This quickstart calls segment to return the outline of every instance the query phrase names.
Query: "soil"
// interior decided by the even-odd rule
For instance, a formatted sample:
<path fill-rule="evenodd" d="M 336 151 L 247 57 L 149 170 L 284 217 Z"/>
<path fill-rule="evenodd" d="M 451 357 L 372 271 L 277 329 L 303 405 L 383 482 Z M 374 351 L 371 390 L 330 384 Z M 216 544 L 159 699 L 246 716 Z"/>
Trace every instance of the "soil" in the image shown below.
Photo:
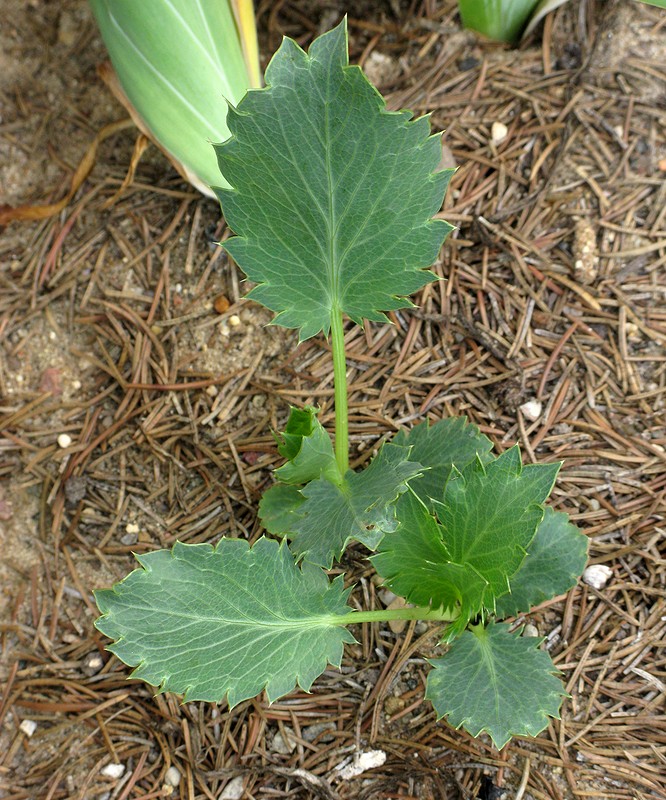
<path fill-rule="evenodd" d="M 435 630 L 420 623 L 397 632 L 381 625 L 359 630 L 340 671 L 328 670 L 308 694 L 298 691 L 271 706 L 259 699 L 233 709 L 179 701 L 131 681 L 92 624 L 97 614 L 92 591 L 118 580 L 134 567 L 133 555 L 183 542 L 216 542 L 222 535 L 259 537 L 255 506 L 279 461 L 270 431 L 285 422 L 290 404 L 319 404 L 325 425 L 332 421 L 332 377 L 328 345 L 317 338 L 298 347 L 294 333 L 269 325 L 269 313 L 244 298 L 249 287 L 215 242 L 227 233 L 217 206 L 183 183 L 156 147 L 145 152 L 130 187 L 115 196 L 128 170 L 137 133 L 129 127 L 100 142 L 91 173 L 63 210 L 46 220 L 9 224 L 0 235 L 0 717 L 0 797 L 9 798 L 358 798 L 666 798 L 664 519 L 666 511 L 666 274 L 666 85 L 663 11 L 639 3 L 592 0 L 564 5 L 519 49 L 508 49 L 460 29 L 454 0 L 344 4 L 296 0 L 257 6 L 262 52 L 267 57 L 286 33 L 305 45 L 349 10 L 351 59 L 364 64 L 391 106 L 431 114 L 434 129 L 444 130 L 445 158 L 459 165 L 441 215 L 457 226 L 434 270 L 443 280 L 421 291 L 415 309 L 391 314 L 391 324 L 348 329 L 352 462 L 360 466 L 383 439 L 420 419 L 465 413 L 503 450 L 518 441 L 527 461 L 565 460 L 553 500 L 590 538 L 591 562 L 612 568 L 606 587 L 579 586 L 530 615 L 567 683 L 562 715 L 536 740 L 515 740 L 499 754 L 484 735 L 476 740 L 439 722 L 423 697 L 424 657 L 437 654 Z M 86 150 L 103 126 L 126 117 L 95 74 L 106 55 L 85 0 L 0 0 L 0 190 L 2 203 L 13 205 L 60 200 Z M 360 546 L 344 555 L 349 579 L 370 604 L 383 605 Z M 358 751 L 384 751 L 385 764 L 342 782 L 335 769 Z M 492 141 L 498 123 L 507 129 L 503 141 Z M 104 768 L 121 763 L 121 776 Z"/>

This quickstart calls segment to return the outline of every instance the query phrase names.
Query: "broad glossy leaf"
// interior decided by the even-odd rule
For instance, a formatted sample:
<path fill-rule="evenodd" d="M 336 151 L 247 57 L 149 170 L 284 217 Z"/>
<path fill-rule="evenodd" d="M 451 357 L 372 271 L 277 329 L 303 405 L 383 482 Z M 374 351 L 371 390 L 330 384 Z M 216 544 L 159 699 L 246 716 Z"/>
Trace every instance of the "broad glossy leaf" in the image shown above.
<path fill-rule="evenodd" d="M 460 471 L 478 458 L 485 463 L 491 458 L 492 442 L 464 417 L 445 418 L 433 424 L 426 421 L 415 426 L 410 431 L 400 431 L 392 441 L 396 444 L 412 447 L 411 458 L 427 468 L 422 476 L 410 482 L 410 487 L 427 506 L 432 508 L 431 498 L 441 500 L 444 487 L 454 466 Z"/>
<path fill-rule="evenodd" d="M 522 637 L 516 632 L 510 634 L 508 625 L 491 623 L 486 627 L 476 626 L 470 631 L 466 631 L 452 643 L 446 655 L 431 662 L 433 668 L 427 679 L 426 698 L 431 701 L 439 717 L 447 717 L 449 724 L 456 728 L 464 727 L 474 737 L 485 731 L 499 750 L 514 736 L 536 736 L 548 725 L 548 717 L 558 718 L 564 690 L 562 683 L 556 675 L 557 671 L 547 652 L 539 649 L 542 639 L 534 637 Z"/>
<path fill-rule="evenodd" d="M 275 477 L 282 482 L 292 484 L 304 484 L 323 476 L 334 482 L 340 482 L 340 473 L 338 469 L 331 439 L 317 419 L 317 411 L 310 406 L 303 409 L 292 408 L 285 432 L 275 436 L 279 443 L 278 452 L 289 461 L 275 471 Z"/>
<path fill-rule="evenodd" d="M 429 606 L 460 610 L 460 615 L 449 631 L 449 635 L 454 635 L 465 628 L 470 619 L 481 611 L 487 581 L 468 564 L 457 564 L 452 562 L 443 543 L 443 530 L 418 497 L 412 492 L 411 488 L 398 501 L 396 514 L 401 524 L 396 531 L 386 534 L 379 546 L 379 552 L 370 558 L 389 588 L 417 606 Z"/>
<path fill-rule="evenodd" d="M 539 525 L 535 536 L 528 548 L 528 554 L 516 574 L 510 580 L 511 592 L 498 598 L 496 602 L 496 613 L 499 619 L 528 612 L 530 608 L 568 590 L 575 585 L 578 578 L 583 572 L 587 560 L 588 540 L 569 520 L 568 515 L 547 507 L 544 518 Z"/>
<path fill-rule="evenodd" d="M 500 41 L 513 42 L 518 40 L 532 13 L 538 4 L 540 0 L 459 0 L 459 9 L 463 25 L 492 39 Z"/>
<path fill-rule="evenodd" d="M 298 509 L 299 518 L 288 535 L 291 540 L 291 549 L 298 557 L 327 568 L 331 567 L 334 559 L 339 559 L 350 540 L 357 540 L 373 551 L 386 533 L 396 529 L 394 501 L 406 490 L 408 482 L 421 472 L 420 464 L 410 461 L 410 449 L 392 444 L 385 444 L 367 468 L 359 473 L 348 471 L 341 485 L 333 484 L 324 478 L 311 482 L 300 491 L 306 500 Z"/>
<path fill-rule="evenodd" d="M 358 68 L 348 65 L 346 22 L 315 40 L 306 54 L 293 40 L 286 38 L 266 69 L 266 90 L 250 91 L 226 119 L 233 138 L 216 147 L 220 169 L 233 189 L 217 191 L 226 220 L 237 235 L 223 245 L 256 286 L 250 296 L 276 313 L 275 323 L 298 329 L 301 341 L 329 329 L 332 309 L 340 310 L 355 320 L 385 320 L 383 312 L 411 304 L 405 298 L 434 278 L 426 269 L 434 262 L 451 225 L 431 218 L 439 211 L 452 170 L 435 173 L 441 158 L 440 137 L 430 135 L 428 118 L 413 120 L 411 112 L 387 112 L 383 99 Z"/>
<path fill-rule="evenodd" d="M 136 668 L 131 675 L 165 690 L 183 694 L 186 700 L 227 701 L 230 707 L 265 690 L 271 702 L 293 690 L 297 684 L 307 691 L 329 662 L 339 666 L 344 642 L 354 642 L 353 637 L 334 620 L 352 610 L 346 605 L 347 593 L 340 578 L 330 582 L 323 570 L 307 563 L 300 570 L 286 546 L 269 539 L 259 539 L 251 549 L 245 540 L 222 539 L 215 548 L 206 544 L 188 545 L 177 543 L 171 551 L 162 550 L 137 557 L 143 569 L 137 569 L 111 589 L 96 592 L 96 599 L 102 615 L 95 627 L 116 642 L 108 648 L 125 663 Z"/>
<path fill-rule="evenodd" d="M 477 461 L 466 468 L 462 473 L 454 468 L 445 489 L 442 502 L 433 502 L 437 517 L 444 530 L 444 545 L 452 562 L 469 565 L 488 582 L 484 606 L 494 610 L 494 598 L 509 591 L 509 579 L 519 568 L 544 514 L 543 504 L 549 495 L 560 467 L 560 463 L 522 466 L 519 448 L 515 446 L 485 465 Z"/>

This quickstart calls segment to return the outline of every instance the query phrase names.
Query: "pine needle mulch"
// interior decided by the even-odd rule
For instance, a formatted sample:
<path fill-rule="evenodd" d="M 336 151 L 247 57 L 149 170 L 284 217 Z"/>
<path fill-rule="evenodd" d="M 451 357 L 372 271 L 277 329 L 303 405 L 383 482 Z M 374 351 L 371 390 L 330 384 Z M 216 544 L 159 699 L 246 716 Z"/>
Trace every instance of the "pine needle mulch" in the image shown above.
<path fill-rule="evenodd" d="M 285 422 L 289 404 L 320 404 L 325 423 L 332 423 L 332 376 L 328 346 L 318 338 L 297 348 L 293 334 L 264 326 L 269 316 L 245 299 L 240 275 L 211 242 L 228 235 L 215 207 L 169 176 L 160 158 L 139 166 L 133 183 L 111 205 L 133 145 L 126 132 L 99 151 L 94 171 L 61 214 L 33 226 L 10 226 L 0 240 L 0 304 L 2 408 L 0 477 L 5 618 L 0 619 L 1 732 L 0 789 L 6 800 L 80 798 L 237 797 L 306 798 L 498 798 L 657 798 L 666 796 L 665 632 L 666 394 L 666 240 L 664 15 L 640 4 L 589 1 L 565 6 L 546 22 L 542 41 L 514 52 L 459 31 L 454 4 L 424 1 L 408 9 L 370 5 L 350 19 L 354 59 L 375 70 L 391 105 L 430 114 L 458 168 L 442 215 L 458 226 L 435 270 L 444 280 L 423 290 L 416 309 L 392 314 L 392 325 L 348 329 L 353 464 L 361 465 L 384 438 L 420 419 L 465 413 L 503 450 L 518 441 L 527 461 L 565 460 L 553 500 L 589 535 L 592 562 L 613 570 L 602 589 L 582 584 L 529 615 L 563 675 L 569 695 L 561 714 L 537 740 L 516 740 L 501 752 L 437 721 L 424 693 L 423 656 L 435 654 L 436 630 L 413 623 L 397 634 L 384 625 L 360 629 L 340 672 L 328 670 L 308 695 L 298 691 L 269 707 L 259 698 L 233 710 L 159 696 L 127 679 L 128 670 L 105 652 L 91 591 L 125 575 L 135 554 L 183 542 L 215 541 L 221 536 L 259 537 L 255 507 L 277 461 L 271 430 Z M 267 53 L 285 32 L 307 44 L 317 32 L 312 4 L 281 2 L 258 9 Z M 381 594 L 359 547 L 347 553 L 344 564 L 365 606 L 381 607 Z M 335 768 L 365 750 L 385 750 L 386 764 L 351 781 L 340 781 Z M 507 126 L 505 139 L 492 141 L 493 123 Z M 110 763 L 124 766 L 120 778 L 103 771 Z M 15 136 L 19 126 L 5 125 L 0 136 Z M 28 737 L 24 720 L 37 723 Z"/>

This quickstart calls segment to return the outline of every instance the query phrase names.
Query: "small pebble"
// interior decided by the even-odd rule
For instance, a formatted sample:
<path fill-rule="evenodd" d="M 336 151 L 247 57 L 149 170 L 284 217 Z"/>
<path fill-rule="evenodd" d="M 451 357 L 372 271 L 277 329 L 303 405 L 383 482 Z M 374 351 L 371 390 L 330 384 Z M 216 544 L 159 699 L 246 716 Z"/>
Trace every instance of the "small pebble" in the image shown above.
<path fill-rule="evenodd" d="M 34 734 L 37 728 L 37 724 L 34 720 L 25 719 L 20 723 L 19 728 L 22 733 L 29 738 Z"/>
<path fill-rule="evenodd" d="M 241 320 L 239 316 L 237 315 L 231 315 L 228 320 L 228 324 L 232 327 L 237 327 L 241 325 Z"/>
<path fill-rule="evenodd" d="M 210 397 L 214 397 L 218 394 L 218 390 L 217 386 L 213 385 L 209 385 L 205 390 L 206 394 L 210 396 Z"/>
<path fill-rule="evenodd" d="M 59 447 L 64 449 L 69 447 L 72 443 L 72 438 L 68 434 L 64 433 L 57 436 L 57 443 Z"/>
<path fill-rule="evenodd" d="M 139 525 L 135 523 L 128 523 L 125 528 L 125 529 L 128 534 L 135 534 L 135 535 L 139 533 L 140 529 Z"/>
<path fill-rule="evenodd" d="M 522 633 L 522 637 L 539 637 L 539 632 L 537 628 L 534 624 L 528 623 L 524 626 Z"/>
<path fill-rule="evenodd" d="M 491 129 L 491 138 L 493 143 L 497 145 L 504 141 L 507 137 L 508 133 L 508 129 L 506 125 L 500 122 L 493 122 Z"/>
<path fill-rule="evenodd" d="M 81 389 L 82 385 L 82 383 L 78 380 L 73 380 L 71 386 L 74 391 L 77 391 Z"/>
<path fill-rule="evenodd" d="M 373 750 L 356 755 L 351 763 L 339 769 L 339 777 L 343 780 L 349 780 L 360 775 L 369 770 L 382 766 L 386 761 L 387 755 L 385 751 L 379 750 Z"/>
<path fill-rule="evenodd" d="M 171 766 L 166 772 L 164 780 L 167 785 L 173 787 L 177 787 L 181 780 L 181 774 L 175 766 Z"/>
<path fill-rule="evenodd" d="M 230 306 L 230 302 L 224 294 L 220 294 L 214 299 L 213 304 L 214 309 L 218 314 L 222 314 L 228 310 Z"/>
<path fill-rule="evenodd" d="M 232 779 L 225 787 L 220 796 L 220 800 L 241 800 L 244 792 L 244 779 L 241 775 Z"/>
<path fill-rule="evenodd" d="M 304 740 L 308 742 L 313 742 L 317 740 L 321 743 L 328 743 L 334 740 L 330 732 L 335 731 L 336 727 L 335 723 L 329 722 L 324 722 L 322 723 L 317 723 L 306 727 L 302 729 L 302 735 Z"/>
<path fill-rule="evenodd" d="M 596 565 L 591 565 L 584 570 L 582 577 L 584 583 L 598 590 L 602 589 L 608 582 L 612 574 L 612 569 L 604 565 L 598 564 Z"/>
<path fill-rule="evenodd" d="M 271 751 L 283 755 L 289 755 L 296 749 L 296 742 L 291 738 L 295 731 L 287 726 L 284 727 L 285 734 L 283 735 L 281 731 L 278 731 L 274 736 L 270 747 Z"/>
<path fill-rule="evenodd" d="M 82 671 L 87 675 L 91 676 L 99 672 L 105 664 L 103 658 L 99 652 L 92 652 L 84 657 L 81 667 Z"/>
<path fill-rule="evenodd" d="M 122 777 L 125 772 L 126 768 L 124 764 L 116 763 L 112 763 L 107 765 L 100 770 L 100 773 L 102 776 L 114 779 L 118 779 Z"/>
<path fill-rule="evenodd" d="M 519 409 L 525 418 L 530 421 L 536 421 L 541 416 L 542 410 L 542 403 L 535 399 L 533 399 L 522 404 Z"/>

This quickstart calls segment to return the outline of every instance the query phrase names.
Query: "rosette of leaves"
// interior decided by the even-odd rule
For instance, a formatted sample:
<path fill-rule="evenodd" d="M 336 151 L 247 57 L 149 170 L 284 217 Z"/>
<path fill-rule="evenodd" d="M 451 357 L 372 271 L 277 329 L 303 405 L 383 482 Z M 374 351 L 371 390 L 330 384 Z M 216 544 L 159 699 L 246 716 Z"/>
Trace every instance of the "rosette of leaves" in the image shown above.
<path fill-rule="evenodd" d="M 313 42 L 308 54 L 287 38 L 267 69 L 267 89 L 250 92 L 228 117 L 232 138 L 217 149 L 220 166 L 232 188 L 218 191 L 227 220 L 237 235 L 224 245 L 256 285 L 251 296 L 276 313 L 275 323 L 299 330 L 300 339 L 330 333 L 335 381 L 335 443 L 321 425 L 314 408 L 294 409 L 276 444 L 285 461 L 258 508 L 265 531 L 283 541 L 261 538 L 254 544 L 225 538 L 216 545 L 182 545 L 140 557 L 140 568 L 111 589 L 96 593 L 102 615 L 96 626 L 115 641 L 110 649 L 135 670 L 133 676 L 191 699 L 237 703 L 264 690 L 270 702 L 298 685 L 307 690 L 328 663 L 339 665 L 350 624 L 397 619 L 421 619 L 445 623 L 442 658 L 433 660 L 426 693 L 440 716 L 476 735 L 485 730 L 499 748 L 514 735 L 536 735 L 559 710 L 564 688 L 539 639 L 525 639 L 500 621 L 571 588 L 584 566 L 587 540 L 565 518 L 545 506 L 560 464 L 522 465 L 517 447 L 494 458 L 488 438 L 461 418 L 421 423 L 384 444 L 364 469 L 349 469 L 343 320 L 384 320 L 386 312 L 409 304 L 408 295 L 435 277 L 428 270 L 451 226 L 436 218 L 451 171 L 436 172 L 442 150 L 426 119 L 413 119 L 409 112 L 390 112 L 359 69 L 348 65 L 345 23 Z M 365 547 L 387 586 L 413 604 L 402 609 L 354 610 L 342 576 L 330 581 L 327 571 L 353 541 Z"/>

